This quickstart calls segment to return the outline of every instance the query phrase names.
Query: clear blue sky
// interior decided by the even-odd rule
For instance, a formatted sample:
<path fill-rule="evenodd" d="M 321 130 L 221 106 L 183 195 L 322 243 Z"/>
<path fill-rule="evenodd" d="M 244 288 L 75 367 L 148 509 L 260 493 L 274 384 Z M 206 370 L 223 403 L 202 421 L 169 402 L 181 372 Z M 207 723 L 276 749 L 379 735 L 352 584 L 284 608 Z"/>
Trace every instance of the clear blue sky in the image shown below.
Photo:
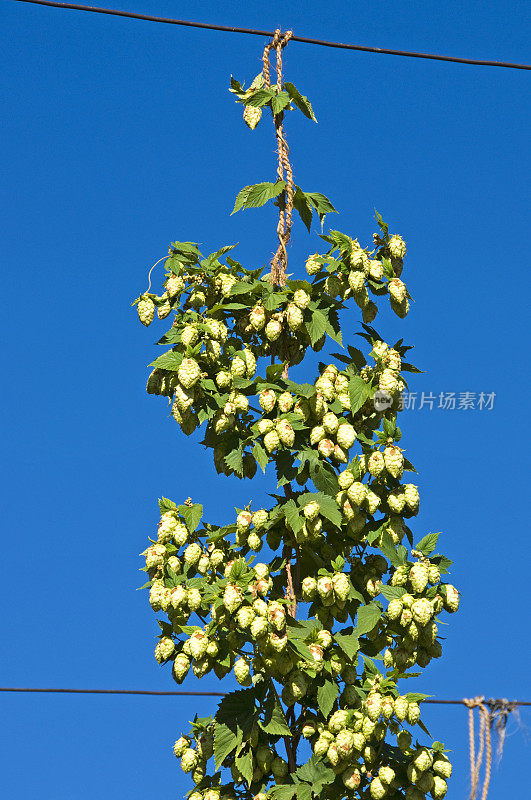
<path fill-rule="evenodd" d="M 2 595 L 4 655 L 0 683 L 9 686 L 174 688 L 168 672 L 159 668 L 152 655 L 157 628 L 145 593 L 134 590 L 143 582 L 139 556 L 155 526 L 157 496 L 203 501 L 208 518 L 222 522 L 250 499 L 251 484 L 217 477 L 206 452 L 179 434 L 162 401 L 144 395 L 145 365 L 154 358 L 154 333 L 141 328 L 129 304 L 145 287 L 147 269 L 175 239 L 200 241 L 208 252 L 238 240 L 240 258 L 251 267 L 264 264 L 274 247 L 275 219 L 268 209 L 228 217 L 238 188 L 274 176 L 273 131 L 263 124 L 251 135 L 226 88 L 231 73 L 247 81 L 258 72 L 263 39 L 56 10 L 0 1 L 4 126 L 1 149 L 3 208 L 2 218 L 3 436 L 4 441 Z M 529 159 L 529 73 L 349 52 L 292 44 L 286 52 L 285 73 L 312 100 L 320 124 L 289 118 L 288 133 L 297 181 L 306 189 L 327 193 L 341 213 L 332 225 L 369 241 L 375 206 L 409 244 L 405 278 L 416 301 L 406 322 L 385 315 L 379 327 L 389 340 L 403 336 L 416 346 L 412 359 L 426 371 L 411 387 L 419 392 L 496 392 L 493 410 L 414 410 L 401 417 L 407 455 L 419 468 L 422 505 L 415 533 L 442 530 L 442 548 L 455 562 L 451 579 L 462 589 L 462 611 L 450 619 L 444 658 L 429 665 L 419 685 L 443 699 L 477 695 L 531 698 L 528 658 L 529 556 L 526 418 L 528 391 L 529 216 L 526 212 Z M 208 714 L 216 705 L 209 699 L 1 695 L 3 795 L 24 800 L 141 800 L 150 792 L 166 798 L 182 796 L 189 786 L 171 752 L 172 742 L 195 712 Z M 129 9 L 230 25 L 293 28 L 297 34 L 372 45 L 512 61 L 529 61 L 529 5 L 522 0 L 350 3 L 164 2 L 120 3 Z M 454 750 L 455 772 L 448 798 L 465 798 L 469 787 L 465 710 L 432 707 L 424 713 L 434 735 Z M 509 738 L 501 768 L 495 771 L 490 800 L 524 796 L 530 750 L 523 732 Z M 290 253 L 292 270 L 300 275 L 303 258 L 318 247 L 299 224 Z M 273 484 L 262 479 L 253 491 L 259 500 Z M 199 688 L 219 689 L 218 680 L 208 675 Z"/>

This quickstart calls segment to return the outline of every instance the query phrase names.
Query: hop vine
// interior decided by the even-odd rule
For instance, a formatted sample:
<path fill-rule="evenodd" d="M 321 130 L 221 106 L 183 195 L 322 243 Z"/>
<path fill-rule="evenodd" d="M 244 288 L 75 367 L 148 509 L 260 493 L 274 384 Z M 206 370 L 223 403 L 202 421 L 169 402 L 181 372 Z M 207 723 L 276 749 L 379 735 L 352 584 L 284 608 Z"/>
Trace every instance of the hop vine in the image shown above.
<path fill-rule="evenodd" d="M 253 508 L 252 499 L 224 526 L 205 521 L 200 503 L 159 500 L 160 520 L 144 554 L 151 608 L 158 614 L 160 633 L 154 656 L 180 685 L 191 671 L 198 679 L 212 672 L 221 680 L 232 672 L 241 689 L 226 694 L 214 715 L 195 719 L 174 743 L 174 754 L 193 783 L 189 800 L 297 800 L 356 798 L 418 800 L 444 797 L 452 768 L 443 744 L 432 739 L 421 719 L 422 693 L 404 692 L 403 683 L 441 655 L 440 615 L 458 611 L 460 593 L 444 579 L 452 562 L 436 551 L 438 534 L 428 533 L 416 543 L 411 526 L 421 503 L 413 465 L 406 456 L 398 421 L 407 374 L 419 371 L 404 359 L 411 348 L 400 339 L 390 345 L 373 326 L 379 303 L 386 302 L 400 319 L 407 315 L 411 298 L 402 277 L 407 244 L 376 214 L 378 229 L 368 247 L 337 229 L 321 235 L 322 247 L 305 260 L 306 277 L 287 276 L 287 250 L 293 210 L 310 231 L 314 214 L 322 221 L 336 209 L 324 194 L 304 191 L 293 183 L 283 122 L 285 112 L 299 109 L 310 121 L 316 118 L 309 100 L 282 78 L 282 52 L 290 37 L 277 33 L 264 54 L 264 70 L 246 89 L 232 77 L 230 88 L 251 131 L 264 122 L 264 110 L 273 118 L 279 149 L 278 179 L 244 187 L 236 198 L 234 211 L 272 203 L 278 208 L 278 250 L 269 269 L 248 269 L 231 256 L 233 244 L 204 256 L 196 242 L 171 242 L 160 295 L 147 290 L 135 302 L 142 325 L 171 317 L 171 326 L 157 343 L 169 348 L 152 363 L 146 392 L 166 398 L 171 415 L 186 436 L 200 427 L 218 473 L 243 479 L 274 467 L 277 483 L 271 508 Z M 303 384 L 289 379 L 289 367 L 303 363 L 308 351 L 321 351 L 328 338 L 342 347 Z M 361 314 L 360 349 L 342 340 L 341 313 L 355 305 Z M 270 84 L 270 52 L 276 53 L 277 84 Z M 264 544 L 269 557 L 257 560 Z"/>

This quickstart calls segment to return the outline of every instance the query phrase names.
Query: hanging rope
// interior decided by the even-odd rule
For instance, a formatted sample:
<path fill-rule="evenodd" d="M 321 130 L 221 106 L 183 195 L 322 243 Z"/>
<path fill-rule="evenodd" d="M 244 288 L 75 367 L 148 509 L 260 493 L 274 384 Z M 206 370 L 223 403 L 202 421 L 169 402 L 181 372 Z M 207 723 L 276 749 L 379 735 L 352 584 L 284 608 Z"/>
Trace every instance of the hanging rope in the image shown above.
<path fill-rule="evenodd" d="M 485 774 L 481 796 L 481 800 L 486 800 L 490 781 L 491 767 L 491 735 L 490 731 L 491 719 L 491 714 L 485 703 L 484 695 L 470 699 L 464 698 L 463 701 L 469 710 L 470 767 L 471 771 L 471 783 L 470 800 L 478 799 L 479 777 L 484 754 L 486 754 L 485 767 Z M 480 721 L 479 730 L 479 750 L 476 759 L 475 750 L 474 708 L 479 710 Z"/>
<path fill-rule="evenodd" d="M 279 246 L 271 261 L 271 277 L 272 283 L 282 286 L 286 284 L 286 274 L 288 258 L 287 253 L 287 244 L 290 238 L 292 225 L 294 186 L 292 167 L 289 160 L 289 149 L 283 129 L 283 111 L 274 116 L 277 145 L 278 163 L 277 172 L 278 180 L 285 180 L 286 187 L 279 200 L 279 220 L 277 228 Z M 282 51 L 294 34 L 289 30 L 283 35 L 278 28 L 274 33 L 273 39 L 266 45 L 263 55 L 263 71 L 265 88 L 271 88 L 270 65 L 269 59 L 271 50 L 275 50 L 276 56 L 276 84 L 280 92 L 282 85 Z"/>

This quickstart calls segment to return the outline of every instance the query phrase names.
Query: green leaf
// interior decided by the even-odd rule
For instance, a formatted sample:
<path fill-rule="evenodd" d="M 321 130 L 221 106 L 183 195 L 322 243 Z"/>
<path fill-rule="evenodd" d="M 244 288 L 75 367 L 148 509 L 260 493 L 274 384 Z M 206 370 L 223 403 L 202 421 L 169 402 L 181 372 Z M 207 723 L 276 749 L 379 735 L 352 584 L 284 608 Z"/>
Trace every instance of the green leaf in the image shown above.
<path fill-rule="evenodd" d="M 329 496 L 321 491 L 317 493 L 303 493 L 298 499 L 299 506 L 302 507 L 307 504 L 314 501 L 318 502 L 320 507 L 320 513 L 335 525 L 339 527 L 341 526 L 343 517 L 341 512 L 334 497 Z"/>
<path fill-rule="evenodd" d="M 276 93 L 275 89 L 270 88 L 268 89 L 260 89 L 256 91 L 249 97 L 245 99 L 245 106 L 261 107 L 267 104 L 275 97 Z"/>
<path fill-rule="evenodd" d="M 311 229 L 311 223 L 313 215 L 313 209 L 311 204 L 300 187 L 297 187 L 293 199 L 294 209 L 295 207 L 308 231 L 309 233 Z"/>
<path fill-rule="evenodd" d="M 349 634 L 335 633 L 334 638 L 337 643 L 351 661 L 359 648 L 358 636 L 353 633 Z"/>
<path fill-rule="evenodd" d="M 225 458 L 225 462 L 230 469 L 234 470 L 240 477 L 243 476 L 243 448 L 241 442 L 240 445 L 229 453 Z"/>
<path fill-rule="evenodd" d="M 216 770 L 220 769 L 222 763 L 227 756 L 242 743 L 243 738 L 243 734 L 241 729 L 235 731 L 230 729 L 228 726 L 222 723 L 216 722 L 214 729 L 214 748 L 215 766 Z"/>
<path fill-rule="evenodd" d="M 399 599 L 406 593 L 406 589 L 404 587 L 396 586 L 382 585 L 380 592 L 387 600 Z"/>
<path fill-rule="evenodd" d="M 297 785 L 293 784 L 278 784 L 272 786 L 268 791 L 268 796 L 277 800 L 291 800 L 297 791 Z"/>
<path fill-rule="evenodd" d="M 435 549 L 440 533 L 429 533 L 418 542 L 414 549 L 418 550 L 425 556 L 429 556 Z"/>
<path fill-rule="evenodd" d="M 291 736 L 292 733 L 287 723 L 282 707 L 279 702 L 278 698 L 274 689 L 270 689 L 264 706 L 265 712 L 264 720 L 259 722 L 260 728 L 265 732 L 271 735 Z"/>
<path fill-rule="evenodd" d="M 441 574 L 448 574 L 450 566 L 454 563 L 450 559 L 443 555 L 438 555 L 431 558 L 431 561 L 438 566 Z"/>
<path fill-rule="evenodd" d="M 375 627 L 382 614 L 381 608 L 372 603 L 366 605 L 359 608 L 357 613 L 356 632 L 358 636 L 367 633 Z"/>
<path fill-rule="evenodd" d="M 280 92 L 279 94 L 274 96 L 271 101 L 271 107 L 274 115 L 278 115 L 281 111 L 289 105 L 290 101 L 290 95 L 286 92 Z"/>
<path fill-rule="evenodd" d="M 318 688 L 317 695 L 318 706 L 322 714 L 327 718 L 332 709 L 339 692 L 339 688 L 336 682 L 326 679 L 323 685 Z"/>
<path fill-rule="evenodd" d="M 319 310 L 314 310 L 310 319 L 306 323 L 306 328 L 309 335 L 312 346 L 316 344 L 323 336 L 327 330 L 328 323 L 323 313 Z"/>
<path fill-rule="evenodd" d="M 245 753 L 236 757 L 235 762 L 236 766 L 239 770 L 245 779 L 248 785 L 250 785 L 252 781 L 253 769 L 253 761 L 252 752 L 249 748 Z"/>
<path fill-rule="evenodd" d="M 322 760 L 313 754 L 306 763 L 297 769 L 294 775 L 297 779 L 312 784 L 321 785 L 333 783 L 335 779 L 335 773 L 331 768 L 326 766 Z"/>
<path fill-rule="evenodd" d="M 203 516 L 203 506 L 199 504 L 195 504 L 191 506 L 181 505 L 178 508 L 179 513 L 185 521 L 186 525 L 190 532 L 194 532 L 197 528 Z"/>
<path fill-rule="evenodd" d="M 411 692 L 413 693 L 407 693 L 405 696 L 408 702 L 420 702 L 425 699 L 426 699 L 432 696 L 430 695 L 419 693 Z"/>
<path fill-rule="evenodd" d="M 251 208 L 263 206 L 269 200 L 277 196 L 285 189 L 286 185 L 285 181 L 278 180 L 274 183 L 268 182 L 264 182 L 254 185 L 247 186 L 240 190 L 236 198 L 235 205 L 231 215 L 243 208 Z"/>
<path fill-rule="evenodd" d="M 259 465 L 265 474 L 266 467 L 269 461 L 269 458 L 266 451 L 259 442 L 256 442 L 251 451 L 256 461 Z"/>
<path fill-rule="evenodd" d="M 424 371 L 419 369 L 413 365 L 406 362 L 402 362 L 401 365 L 401 371 L 424 374 Z"/>
<path fill-rule="evenodd" d="M 369 396 L 370 394 L 370 389 L 368 385 L 361 377 L 356 375 L 351 377 L 349 383 L 349 393 L 351 408 L 351 413 L 354 414 L 361 408 Z"/>
<path fill-rule="evenodd" d="M 400 557 L 390 535 L 387 530 L 382 530 L 379 548 L 385 557 L 391 562 L 392 566 L 397 567 L 404 563 L 403 558 Z"/>
<path fill-rule="evenodd" d="M 304 192 L 305 196 L 316 211 L 322 222 L 327 213 L 337 213 L 330 200 L 326 196 L 321 193 L 315 192 Z"/>
<path fill-rule="evenodd" d="M 284 83 L 284 88 L 293 102 L 306 117 L 317 122 L 312 106 L 308 98 L 300 94 L 294 84 L 289 82 Z"/>
<path fill-rule="evenodd" d="M 291 499 L 282 506 L 283 513 L 288 525 L 294 533 L 298 533 L 302 529 L 304 522 L 294 501 Z"/>
<path fill-rule="evenodd" d="M 172 350 L 170 350 L 155 359 L 155 361 L 150 364 L 150 366 L 171 371 L 177 371 L 183 359 L 183 355 Z"/>
<path fill-rule="evenodd" d="M 334 495 L 337 493 L 338 489 L 337 477 L 334 471 L 330 465 L 323 463 L 317 463 L 315 466 L 311 465 L 311 478 L 317 489 L 327 494 Z"/>

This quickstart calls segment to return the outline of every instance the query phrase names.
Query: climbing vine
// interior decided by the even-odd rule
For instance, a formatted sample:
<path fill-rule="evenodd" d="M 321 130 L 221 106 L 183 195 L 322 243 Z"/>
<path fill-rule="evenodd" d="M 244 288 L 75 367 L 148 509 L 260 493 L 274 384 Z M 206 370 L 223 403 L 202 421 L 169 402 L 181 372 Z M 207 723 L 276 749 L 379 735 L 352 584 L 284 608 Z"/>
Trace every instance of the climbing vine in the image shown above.
<path fill-rule="evenodd" d="M 400 339 L 389 345 L 373 326 L 380 302 L 387 302 L 400 319 L 408 313 L 410 296 L 402 277 L 406 243 L 376 214 L 378 228 L 369 247 L 337 229 L 321 235 L 322 249 L 306 259 L 306 277 L 287 277 L 288 247 L 295 211 L 310 232 L 315 215 L 321 222 L 335 210 L 326 196 L 295 185 L 283 123 L 285 112 L 299 110 L 310 120 L 316 119 L 310 101 L 282 77 L 282 53 L 291 35 L 277 32 L 264 51 L 263 70 L 246 89 L 232 77 L 230 87 L 250 129 L 254 129 L 269 110 L 274 123 L 278 154 L 277 179 L 242 188 L 232 212 L 272 203 L 278 208 L 278 246 L 269 269 L 250 270 L 233 258 L 234 244 L 204 256 L 194 242 L 171 242 L 162 293 L 144 292 L 135 302 L 143 325 L 172 316 L 171 328 L 157 342 L 169 348 L 153 362 L 146 391 L 167 398 L 173 418 L 187 436 L 200 427 L 218 473 L 243 479 L 274 468 L 277 484 L 271 509 L 253 508 L 252 501 L 237 509 L 234 519 L 224 526 L 204 521 L 202 505 L 161 498 L 158 529 L 145 553 L 150 605 L 159 616 L 160 635 L 154 655 L 180 685 L 190 671 L 198 678 L 212 672 L 221 680 L 232 672 L 241 688 L 225 695 L 214 716 L 199 718 L 176 740 L 173 752 L 193 781 L 190 800 L 309 800 L 319 798 L 444 798 L 452 768 L 442 743 L 432 740 L 420 717 L 423 694 L 403 692 L 403 683 L 442 654 L 438 624 L 441 613 L 458 611 L 459 594 L 451 584 L 441 581 L 452 562 L 436 552 L 438 533 L 429 533 L 416 542 L 410 524 L 419 511 L 419 491 L 404 475 L 416 472 L 404 453 L 398 419 L 407 374 L 419 371 L 404 359 L 411 348 Z M 303 363 L 308 350 L 320 351 L 329 338 L 341 349 L 307 383 L 290 380 L 288 368 Z M 343 340 L 340 314 L 354 303 L 361 311 L 360 349 Z M 276 54 L 276 84 L 270 82 L 270 54 Z"/>

